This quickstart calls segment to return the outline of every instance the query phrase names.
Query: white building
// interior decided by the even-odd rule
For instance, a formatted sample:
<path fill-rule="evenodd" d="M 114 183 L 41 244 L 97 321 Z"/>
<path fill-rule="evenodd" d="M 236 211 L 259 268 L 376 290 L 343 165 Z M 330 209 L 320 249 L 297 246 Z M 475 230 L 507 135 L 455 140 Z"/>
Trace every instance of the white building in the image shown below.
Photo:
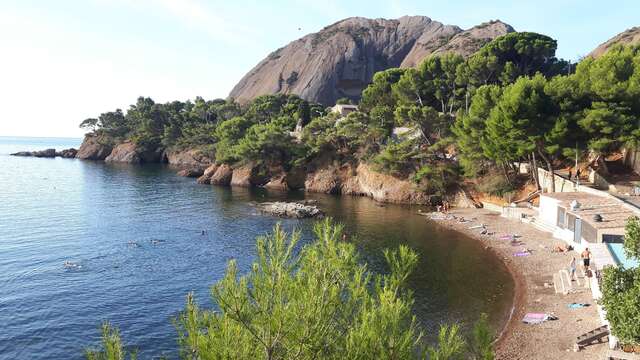
<path fill-rule="evenodd" d="M 346 116 L 350 113 L 358 111 L 358 107 L 357 105 L 345 104 L 335 104 L 331 109 L 331 111 L 338 114 L 342 117 Z"/>

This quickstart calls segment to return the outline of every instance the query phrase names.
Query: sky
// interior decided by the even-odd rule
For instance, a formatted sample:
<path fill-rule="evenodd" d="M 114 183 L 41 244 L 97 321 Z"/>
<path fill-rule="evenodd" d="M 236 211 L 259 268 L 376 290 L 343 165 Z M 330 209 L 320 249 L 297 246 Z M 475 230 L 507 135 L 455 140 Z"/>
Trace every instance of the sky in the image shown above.
<path fill-rule="evenodd" d="M 511 25 L 518 31 L 532 31 L 549 35 L 558 41 L 558 57 L 576 60 L 606 40 L 628 28 L 639 25 L 640 1 L 564 0 L 509 1 L 473 0 L 366 0 L 348 1 L 326 0 L 289 0 L 255 1 L 233 0 L 0 0 L 0 136 L 82 137 L 83 132 L 77 125 L 83 120 L 117 108 L 125 109 L 140 96 L 148 96 L 159 102 L 192 99 L 199 95 L 206 99 L 225 98 L 239 79 L 269 53 L 293 40 L 347 17 L 396 18 L 405 15 L 423 15 L 440 22 L 468 28 L 489 20 L 499 19 Z"/>

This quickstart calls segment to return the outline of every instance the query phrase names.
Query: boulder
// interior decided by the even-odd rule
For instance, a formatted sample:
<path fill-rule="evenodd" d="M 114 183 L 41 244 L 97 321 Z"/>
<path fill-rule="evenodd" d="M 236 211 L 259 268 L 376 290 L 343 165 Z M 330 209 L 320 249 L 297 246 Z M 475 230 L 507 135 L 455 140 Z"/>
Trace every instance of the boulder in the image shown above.
<path fill-rule="evenodd" d="M 258 210 L 264 213 L 279 217 L 292 218 L 299 218 L 322 217 L 324 214 L 317 206 L 294 202 L 267 202 L 258 204 L 257 205 Z"/>
<path fill-rule="evenodd" d="M 174 165 L 179 167 L 190 168 L 199 168 L 203 169 L 207 167 L 213 163 L 212 159 L 201 151 L 194 149 L 181 150 L 169 149 L 164 151 L 162 155 L 163 161 L 169 164 Z"/>
<path fill-rule="evenodd" d="M 234 170 L 230 166 L 226 164 L 222 164 L 217 168 L 211 177 L 209 183 L 213 185 L 219 185 L 226 186 L 230 185 Z"/>
<path fill-rule="evenodd" d="M 56 156 L 56 152 L 55 149 L 51 149 L 53 148 L 44 150 L 40 151 L 37 151 L 33 152 L 33 156 L 38 157 L 52 158 Z"/>
<path fill-rule="evenodd" d="M 64 158 L 75 158 L 77 154 L 78 151 L 77 150 L 73 148 L 68 148 L 70 149 L 65 149 L 59 152 L 56 152 L 56 156 L 58 156 Z"/>
<path fill-rule="evenodd" d="M 77 151 L 76 158 L 88 160 L 105 160 L 106 157 L 109 156 L 112 151 L 112 146 L 102 142 L 102 139 L 98 136 L 91 134 L 87 134 L 84 139 L 80 147 Z"/>
<path fill-rule="evenodd" d="M 201 177 L 204 173 L 203 169 L 197 168 L 189 168 L 191 169 L 186 169 L 180 170 L 177 174 L 178 176 L 187 177 Z"/>
<path fill-rule="evenodd" d="M 252 174 L 253 167 L 250 165 L 244 165 L 237 168 L 233 169 L 232 176 L 230 181 L 230 185 L 233 186 L 249 187 L 252 186 L 251 178 Z"/>
<path fill-rule="evenodd" d="M 134 164 L 139 164 L 143 162 L 136 149 L 136 145 L 133 143 L 128 141 L 117 145 L 112 151 L 105 159 L 106 162 L 116 162 Z"/>
<path fill-rule="evenodd" d="M 212 164 L 204 170 L 202 175 L 197 179 L 197 183 L 202 184 L 210 184 L 211 179 L 215 173 L 219 166 L 216 164 Z"/>
<path fill-rule="evenodd" d="M 270 171 L 256 166 L 250 163 L 238 167 L 233 169 L 232 179 L 231 180 L 230 185 L 235 186 L 245 187 L 258 186 L 263 186 L 268 183 L 270 179 L 269 175 Z"/>

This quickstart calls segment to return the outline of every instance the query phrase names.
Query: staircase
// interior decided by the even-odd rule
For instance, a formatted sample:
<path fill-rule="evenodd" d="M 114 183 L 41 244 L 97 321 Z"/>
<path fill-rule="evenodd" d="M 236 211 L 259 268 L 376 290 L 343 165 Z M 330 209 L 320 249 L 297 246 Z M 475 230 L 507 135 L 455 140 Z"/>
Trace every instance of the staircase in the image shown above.
<path fill-rule="evenodd" d="M 608 337 L 609 333 L 610 333 L 607 325 L 599 327 L 581 335 L 577 337 L 576 342 L 574 345 L 574 351 L 579 351 L 586 346 L 591 344 L 595 341 L 602 342 L 605 337 Z"/>
<path fill-rule="evenodd" d="M 588 280 L 584 275 L 580 276 L 576 273 L 575 281 L 571 281 L 569 272 L 564 269 L 553 274 L 553 281 L 555 293 L 564 295 L 580 291 L 589 287 Z"/>
<path fill-rule="evenodd" d="M 537 228 L 537 229 L 542 231 L 545 232 L 552 233 L 555 231 L 555 227 L 544 222 L 538 218 L 536 217 L 531 217 L 530 224 Z"/>

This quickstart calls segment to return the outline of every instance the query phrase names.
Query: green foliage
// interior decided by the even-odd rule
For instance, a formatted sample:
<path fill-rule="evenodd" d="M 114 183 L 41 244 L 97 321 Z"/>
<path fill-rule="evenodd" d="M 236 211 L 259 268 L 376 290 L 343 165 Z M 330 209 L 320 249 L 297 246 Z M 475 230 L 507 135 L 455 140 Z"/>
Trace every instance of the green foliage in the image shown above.
<path fill-rule="evenodd" d="M 502 93 L 502 88 L 496 85 L 484 85 L 478 89 L 472 99 L 469 112 L 458 117 L 452 129 L 453 134 L 455 135 L 457 148 L 459 152 L 459 161 L 467 177 L 474 177 L 481 174 L 487 166 L 483 151 L 482 144 L 488 141 L 486 131 L 486 121 L 489 117 L 491 111 L 495 106 Z"/>
<path fill-rule="evenodd" d="M 473 327 L 472 336 L 472 340 L 470 346 L 470 352 L 475 360 L 494 360 L 493 341 L 493 334 L 489 325 L 487 314 L 483 313 L 480 318 Z"/>
<path fill-rule="evenodd" d="M 640 344 L 640 270 L 636 269 L 627 269 L 616 267 L 608 267 L 603 270 L 602 285 L 602 295 L 601 303 L 607 312 L 606 316 L 610 323 L 611 332 L 624 344 Z"/>
<path fill-rule="evenodd" d="M 606 316 L 610 323 L 611 332 L 624 344 L 640 344 L 640 268 L 626 269 L 622 267 L 613 267 L 609 266 L 604 269 L 602 280 L 602 297 L 601 302 L 606 311 Z M 634 216 L 628 219 L 625 228 L 624 246 L 625 254 L 631 258 L 640 259 L 640 219 Z"/>
<path fill-rule="evenodd" d="M 371 272 L 358 255 L 354 244 L 342 240 L 343 227 L 328 218 L 314 225 L 315 242 L 299 246 L 300 232 L 288 234 L 277 224 L 272 233 L 256 240 L 257 258 L 246 275 L 240 275 L 235 260 L 229 262 L 224 277 L 212 287 L 211 294 L 215 307 L 211 310 L 199 308 L 191 294 L 187 295 L 185 308 L 174 321 L 177 330 L 180 355 L 183 359 L 332 359 L 437 359 L 448 360 L 463 359 L 466 354 L 482 354 L 478 359 L 492 359 L 490 336 L 484 315 L 474 329 L 474 336 L 468 348 L 466 340 L 461 334 L 459 325 L 441 326 L 437 346 L 423 347 L 422 335 L 412 314 L 413 294 L 406 286 L 410 275 L 417 265 L 418 255 L 406 246 L 383 251 L 388 270 L 383 274 Z M 118 332 L 106 323 L 103 327 L 103 350 L 86 351 L 88 360 L 125 360 L 125 354 Z"/>
<path fill-rule="evenodd" d="M 350 99 L 346 97 L 344 97 L 337 100 L 336 99 L 336 104 L 344 105 L 348 105 L 353 104 L 353 101 Z"/>
<path fill-rule="evenodd" d="M 415 174 L 412 180 L 421 186 L 421 187 L 426 193 L 434 195 L 444 196 L 453 185 L 456 184 L 459 179 L 459 169 L 457 165 L 449 162 L 437 162 L 422 166 Z"/>
<path fill-rule="evenodd" d="M 539 72 L 547 76 L 553 76 L 564 70 L 555 57 L 557 42 L 548 36 L 530 32 L 515 32 L 498 37 L 483 47 L 466 62 L 465 66 L 460 69 L 460 76 L 466 80 L 471 86 L 476 87 L 487 84 L 508 84 L 514 82 L 519 76 L 532 76 Z"/>
<path fill-rule="evenodd" d="M 118 329 L 114 328 L 107 322 L 102 324 L 101 348 L 96 350 L 94 349 L 89 349 L 85 350 L 85 356 L 87 360 L 123 360 L 127 359 L 127 355 L 130 360 L 135 360 L 137 357 L 137 351 L 126 352 L 123 347 Z"/>
<path fill-rule="evenodd" d="M 632 258 L 640 259 L 640 220 L 637 216 L 633 216 L 627 220 L 625 228 L 624 245 L 625 253 L 627 257 Z"/>
<path fill-rule="evenodd" d="M 502 197 L 509 194 L 515 190 L 515 186 L 504 177 L 497 174 L 491 174 L 493 175 L 488 175 L 480 179 L 476 187 L 480 192 L 488 194 Z"/>
<path fill-rule="evenodd" d="M 438 345 L 434 347 L 430 346 L 427 351 L 428 359 L 433 360 L 463 360 L 465 357 L 465 350 L 466 344 L 460 332 L 460 327 L 454 324 L 450 326 L 446 325 L 441 326 L 438 337 Z"/>
<path fill-rule="evenodd" d="M 401 76 L 405 73 L 405 69 L 392 68 L 390 69 L 378 72 L 373 77 L 372 82 L 368 87 L 363 90 L 362 97 L 359 107 L 361 111 L 367 112 L 377 106 L 388 106 L 392 108 L 396 106 L 396 100 L 392 91 L 392 86 L 400 80 Z"/>
<path fill-rule="evenodd" d="M 257 242 L 257 259 L 248 275 L 239 276 L 235 262 L 230 262 L 225 277 L 212 288 L 212 297 L 219 311 L 199 310 L 189 297 L 186 310 L 178 320 L 182 352 L 191 358 L 204 359 L 232 358 L 305 359 L 329 359 L 412 358 L 420 336 L 411 312 L 411 300 L 403 289 L 408 275 L 415 267 L 417 260 L 415 253 L 403 247 L 396 251 L 385 253 L 391 271 L 386 275 L 372 274 L 361 264 L 353 244 L 341 241 L 342 227 L 326 220 L 313 227 L 317 241 L 296 251 L 299 233 L 288 235 L 277 225 L 272 235 L 259 238 Z"/>
<path fill-rule="evenodd" d="M 419 150 L 417 142 L 415 139 L 408 139 L 397 143 L 391 142 L 384 147 L 373 159 L 374 164 L 376 164 L 378 169 L 385 172 L 400 176 L 413 170 L 414 158 L 419 154 Z"/>

